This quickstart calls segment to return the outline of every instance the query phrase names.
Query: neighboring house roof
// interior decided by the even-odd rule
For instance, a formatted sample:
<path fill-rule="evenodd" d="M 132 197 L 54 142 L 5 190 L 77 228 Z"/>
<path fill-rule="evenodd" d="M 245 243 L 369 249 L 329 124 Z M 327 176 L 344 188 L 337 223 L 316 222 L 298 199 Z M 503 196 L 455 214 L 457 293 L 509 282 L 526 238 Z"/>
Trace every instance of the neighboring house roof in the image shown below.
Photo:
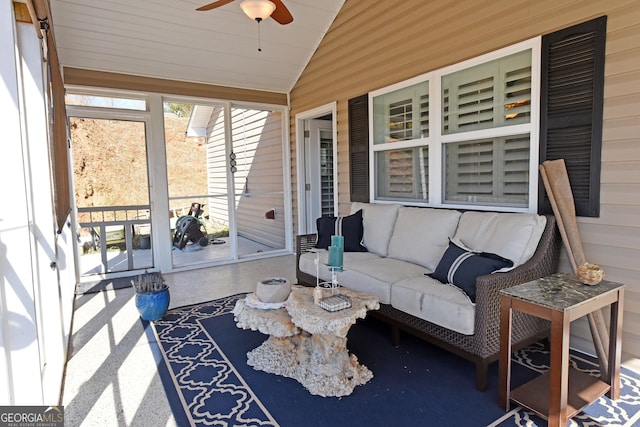
<path fill-rule="evenodd" d="M 206 129 L 211 117 L 211 115 L 215 107 L 198 105 L 195 105 L 192 111 L 190 116 L 189 121 L 187 128 L 187 136 L 193 136 L 206 137 Z"/>
<path fill-rule="evenodd" d="M 239 0 L 207 12 L 196 12 L 196 8 L 213 0 L 183 0 L 175 1 L 151 0 L 125 2 L 110 0 L 88 0 L 81 2 L 69 0 L 51 0 L 54 29 L 62 67 L 95 70 L 225 86 L 287 93 L 292 88 L 341 8 L 345 0 L 284 0 L 295 20 L 291 23 L 283 26 L 271 19 L 267 19 L 259 25 L 241 12 Z M 258 53 L 259 33 L 262 51 Z"/>

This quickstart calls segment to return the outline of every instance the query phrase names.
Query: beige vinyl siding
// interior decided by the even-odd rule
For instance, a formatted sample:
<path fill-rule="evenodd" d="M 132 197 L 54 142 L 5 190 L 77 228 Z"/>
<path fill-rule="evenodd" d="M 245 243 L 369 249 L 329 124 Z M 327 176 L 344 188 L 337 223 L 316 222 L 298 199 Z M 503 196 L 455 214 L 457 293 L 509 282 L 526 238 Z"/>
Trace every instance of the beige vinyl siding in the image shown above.
<path fill-rule="evenodd" d="M 587 259 L 603 266 L 609 279 L 627 284 L 623 334 L 623 362 L 640 358 L 640 262 L 640 157 L 640 2 L 631 0 L 603 1 L 599 0 L 497 1 L 488 2 L 477 0 L 430 2 L 418 0 L 391 0 L 380 2 L 347 0 L 291 92 L 290 97 L 292 124 L 296 114 L 337 100 L 338 169 L 339 213 L 344 214 L 349 212 L 348 99 L 533 37 L 552 32 L 603 15 L 608 15 L 607 31 L 600 218 L 578 218 Z M 591 339 L 586 322 L 578 321 L 572 330 L 572 343 L 589 349 Z M 293 185 L 295 189 L 296 153 L 292 151 Z M 291 127 L 291 148 L 295 150 L 295 127 Z M 562 262 L 561 269 L 569 271 L 568 263 Z"/>
<path fill-rule="evenodd" d="M 236 212 L 236 220 L 238 235 L 266 245 L 272 248 L 285 248 L 284 193 L 282 139 L 282 115 L 278 112 L 233 108 L 231 114 L 233 151 L 236 155 L 237 171 L 234 175 Z M 274 220 L 264 218 L 266 212 L 275 208 L 276 215 Z"/>
<path fill-rule="evenodd" d="M 231 108 L 231 134 L 237 170 L 233 175 L 235 190 L 236 223 L 238 235 L 268 246 L 274 248 L 280 249 L 285 247 L 284 195 L 283 188 L 282 117 L 280 112 Z M 210 208 L 210 216 L 220 224 L 229 225 L 228 207 L 227 170 L 229 166 L 229 159 L 225 151 L 224 128 L 224 114 L 222 107 L 214 109 L 207 130 L 208 137 L 207 142 L 208 184 L 209 196 L 216 196 L 216 206 Z M 275 208 L 276 212 L 275 220 L 265 219 L 265 212 Z"/>
<path fill-rule="evenodd" d="M 208 194 L 215 199 L 209 205 L 209 212 L 210 218 L 220 225 L 229 226 L 227 176 L 228 161 L 225 150 L 224 111 L 223 107 L 217 107 L 213 109 L 207 128 L 207 138 L 206 151 Z"/>

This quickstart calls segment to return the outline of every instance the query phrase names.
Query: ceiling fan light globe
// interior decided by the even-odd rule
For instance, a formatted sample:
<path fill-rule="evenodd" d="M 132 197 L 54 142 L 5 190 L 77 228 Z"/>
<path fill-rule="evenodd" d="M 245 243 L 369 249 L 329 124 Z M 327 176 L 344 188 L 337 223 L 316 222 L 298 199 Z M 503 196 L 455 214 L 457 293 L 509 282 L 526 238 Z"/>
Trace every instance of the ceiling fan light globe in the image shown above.
<path fill-rule="evenodd" d="M 252 19 L 259 22 L 269 17 L 274 11 L 276 7 L 274 3 L 268 0 L 244 0 L 240 5 L 241 8 L 246 15 Z"/>

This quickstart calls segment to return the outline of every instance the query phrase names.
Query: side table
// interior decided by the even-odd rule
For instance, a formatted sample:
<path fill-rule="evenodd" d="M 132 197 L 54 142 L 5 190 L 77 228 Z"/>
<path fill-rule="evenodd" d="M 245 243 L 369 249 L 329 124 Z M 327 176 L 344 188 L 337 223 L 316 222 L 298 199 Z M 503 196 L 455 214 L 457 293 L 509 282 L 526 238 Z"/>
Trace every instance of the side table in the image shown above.
<path fill-rule="evenodd" d="M 582 284 L 574 274 L 557 273 L 553 275 L 502 290 L 501 297 L 499 380 L 499 406 L 508 411 L 511 400 L 531 410 L 548 420 L 549 427 L 566 426 L 569 419 L 605 393 L 614 401 L 620 396 L 620 370 L 624 285 L 619 283 L 604 281 L 594 286 Z M 511 391 L 510 385 L 511 363 L 511 343 L 512 309 L 551 321 L 550 371 Z M 570 322 L 606 306 L 610 306 L 609 355 L 609 369 L 605 381 L 569 367 L 569 350 Z"/>

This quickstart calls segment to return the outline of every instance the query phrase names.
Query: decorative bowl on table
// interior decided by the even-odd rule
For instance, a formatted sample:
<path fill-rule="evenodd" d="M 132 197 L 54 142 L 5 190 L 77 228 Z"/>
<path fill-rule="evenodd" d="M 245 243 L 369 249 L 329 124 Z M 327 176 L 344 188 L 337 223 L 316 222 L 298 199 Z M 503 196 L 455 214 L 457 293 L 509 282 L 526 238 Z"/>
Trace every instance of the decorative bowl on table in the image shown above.
<path fill-rule="evenodd" d="M 584 263 L 577 268 L 577 275 L 579 279 L 583 284 L 590 285 L 596 285 L 600 283 L 603 279 L 605 275 L 604 271 L 599 265 L 595 264 L 588 263 Z"/>
<path fill-rule="evenodd" d="M 268 278 L 258 282 L 256 288 L 256 294 L 260 301 L 267 303 L 277 303 L 284 302 L 288 297 L 291 291 L 291 285 L 286 278 L 279 278 Z"/>

